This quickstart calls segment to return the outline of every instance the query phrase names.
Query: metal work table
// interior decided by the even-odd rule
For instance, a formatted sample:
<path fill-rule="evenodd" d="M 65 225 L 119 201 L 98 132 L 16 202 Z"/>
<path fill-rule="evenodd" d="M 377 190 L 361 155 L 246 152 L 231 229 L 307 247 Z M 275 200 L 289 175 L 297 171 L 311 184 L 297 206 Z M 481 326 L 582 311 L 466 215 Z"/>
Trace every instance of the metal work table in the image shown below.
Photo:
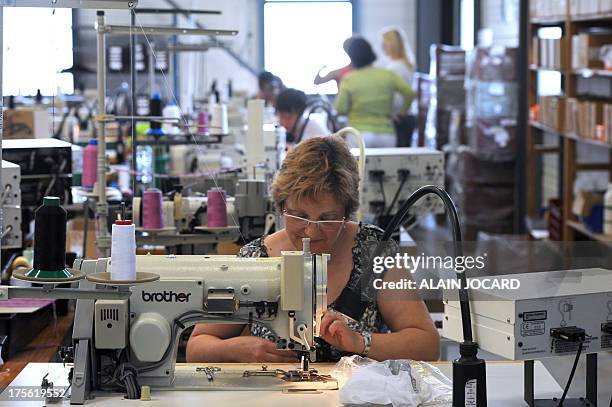
<path fill-rule="evenodd" d="M 198 405 L 205 401 L 207 405 L 263 407 L 285 407 L 292 404 L 306 406 L 310 405 L 320 407 L 340 406 L 338 391 L 326 390 L 316 394 L 286 394 L 277 389 L 260 391 L 160 391 L 152 390 L 152 400 L 148 402 L 132 401 L 125 401 L 120 394 L 101 394 L 85 404 L 93 406 L 116 406 L 118 401 L 135 405 L 151 407 L 174 405 Z M 489 362 L 487 366 L 487 377 L 489 405 L 497 407 L 525 406 L 523 399 L 523 364 L 519 362 Z M 66 385 L 68 368 L 60 364 L 30 363 L 4 391 L 3 396 L 7 395 L 11 387 L 40 385 L 43 376 L 49 372 L 48 379 L 58 386 Z M 563 391 L 539 361 L 535 363 L 535 373 L 537 380 L 536 397 L 548 397 L 559 396 Z M 434 363 L 445 375 L 450 376 L 452 367 L 448 362 Z M 178 364 L 177 373 L 193 371 L 197 365 L 187 364 Z M 326 373 L 334 365 L 328 364 L 312 364 L 322 373 Z M 45 405 L 42 401 L 22 402 L 17 405 L 25 407 Z M 262 364 L 240 365 L 247 369 L 258 369 Z M 0 401 L 0 406 L 16 405 L 15 401 Z M 267 364 L 272 368 L 287 369 L 287 365 Z M 64 404 L 56 404 L 69 406 L 69 402 L 65 400 Z"/>

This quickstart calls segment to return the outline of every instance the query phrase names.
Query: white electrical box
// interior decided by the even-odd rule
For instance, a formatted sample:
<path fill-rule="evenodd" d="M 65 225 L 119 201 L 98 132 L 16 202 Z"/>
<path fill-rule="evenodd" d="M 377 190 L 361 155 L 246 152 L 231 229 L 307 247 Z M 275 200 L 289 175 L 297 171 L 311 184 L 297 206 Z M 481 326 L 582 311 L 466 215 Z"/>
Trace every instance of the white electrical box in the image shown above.
<path fill-rule="evenodd" d="M 264 124 L 263 128 L 263 132 L 264 154 L 269 171 L 273 174 L 280 168 L 285 157 L 286 145 L 286 132 L 284 128 L 275 124 Z"/>
<path fill-rule="evenodd" d="M 128 315 L 128 300 L 97 300 L 95 304 L 95 347 L 98 349 L 124 349 L 127 345 L 127 339 L 129 322 Z"/>
<path fill-rule="evenodd" d="M 413 148 L 377 148 L 365 149 L 365 173 L 363 181 L 363 188 L 360 200 L 360 206 L 368 221 L 378 215 L 388 213 L 394 215 L 411 194 L 420 187 L 427 185 L 434 185 L 444 188 L 444 156 L 442 152 L 434 149 L 423 147 L 415 147 Z M 413 207 L 412 213 L 423 211 L 438 213 L 444 213 L 443 204 L 438 197 L 427 196 Z M 359 160 L 360 153 L 358 148 L 353 148 L 351 153 Z M 394 197 L 399 191 L 397 198 L 393 203 Z M 388 211 L 392 203 L 393 207 Z"/>
<path fill-rule="evenodd" d="M 612 270 L 602 269 L 582 269 L 577 270 L 531 273 L 473 278 L 487 287 L 491 284 L 514 280 L 521 286 L 517 289 L 469 289 L 474 339 L 481 349 L 512 360 L 529 360 L 576 353 L 580 342 L 559 339 L 555 332 L 572 331 L 574 327 L 584 330 L 584 353 L 593 353 L 612 350 Z M 458 342 L 463 340 L 460 309 L 455 292 L 448 292 L 448 298 L 444 302 L 443 336 Z"/>
<path fill-rule="evenodd" d="M 8 161 L 2 160 L 2 173 L 3 193 L 2 191 L 3 200 L 2 205 L 13 205 L 17 206 L 21 205 L 21 191 L 20 187 L 21 177 L 21 169 L 18 165 Z"/>
<path fill-rule="evenodd" d="M 22 237 L 21 224 L 22 220 L 21 201 L 21 191 L 20 187 L 21 177 L 21 169 L 18 165 L 8 161 L 2 160 L 2 186 L 1 191 L 3 215 L 3 227 L 1 245 L 2 249 L 22 248 Z"/>

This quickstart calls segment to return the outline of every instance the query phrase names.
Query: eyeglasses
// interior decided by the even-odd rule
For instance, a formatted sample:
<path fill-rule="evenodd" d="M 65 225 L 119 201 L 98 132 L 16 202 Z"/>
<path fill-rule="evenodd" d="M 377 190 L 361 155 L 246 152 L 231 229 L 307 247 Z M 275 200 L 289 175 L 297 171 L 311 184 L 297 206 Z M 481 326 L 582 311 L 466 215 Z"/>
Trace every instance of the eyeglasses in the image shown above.
<path fill-rule="evenodd" d="M 333 220 L 313 221 L 308 219 L 293 215 L 288 214 L 286 211 L 283 211 L 283 216 L 284 214 L 287 226 L 296 229 L 305 229 L 311 224 L 315 225 L 319 231 L 326 232 L 331 232 L 336 231 L 345 223 L 345 219 L 343 216 L 342 220 Z"/>

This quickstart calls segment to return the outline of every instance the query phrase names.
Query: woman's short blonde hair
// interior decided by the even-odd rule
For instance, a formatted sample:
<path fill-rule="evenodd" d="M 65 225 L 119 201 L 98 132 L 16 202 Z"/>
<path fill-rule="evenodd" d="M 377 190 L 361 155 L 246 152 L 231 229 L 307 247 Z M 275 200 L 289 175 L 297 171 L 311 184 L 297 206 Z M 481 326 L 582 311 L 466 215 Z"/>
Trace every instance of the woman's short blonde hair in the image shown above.
<path fill-rule="evenodd" d="M 272 194 L 276 207 L 280 211 L 284 210 L 287 201 L 307 199 L 315 200 L 323 193 L 332 193 L 345 209 L 345 218 L 351 218 L 359 207 L 359 178 L 357 161 L 342 138 L 337 136 L 311 138 L 302 142 L 289 152 L 274 180 L 272 187 Z"/>

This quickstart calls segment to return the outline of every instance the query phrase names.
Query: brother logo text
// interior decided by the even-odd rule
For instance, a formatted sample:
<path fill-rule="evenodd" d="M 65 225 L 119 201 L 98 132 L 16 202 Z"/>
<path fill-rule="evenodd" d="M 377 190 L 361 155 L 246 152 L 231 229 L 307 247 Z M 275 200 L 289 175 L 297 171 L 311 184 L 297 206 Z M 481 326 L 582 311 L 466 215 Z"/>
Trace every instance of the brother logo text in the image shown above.
<path fill-rule="evenodd" d="M 145 302 L 188 302 L 191 295 L 191 293 L 176 293 L 172 291 L 166 291 L 154 293 L 149 293 L 142 291 L 142 300 Z"/>

